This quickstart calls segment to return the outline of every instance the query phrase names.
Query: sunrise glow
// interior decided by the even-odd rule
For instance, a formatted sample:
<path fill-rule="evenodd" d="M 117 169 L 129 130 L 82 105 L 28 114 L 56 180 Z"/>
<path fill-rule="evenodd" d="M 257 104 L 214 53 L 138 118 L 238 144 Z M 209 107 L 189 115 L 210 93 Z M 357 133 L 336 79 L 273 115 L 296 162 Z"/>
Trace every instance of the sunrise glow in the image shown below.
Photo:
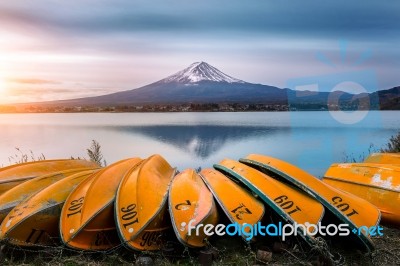
<path fill-rule="evenodd" d="M 1 75 L 0 73 L 0 95 L 4 94 L 4 91 L 5 93 L 7 87 L 6 82 L 2 76 Z"/>
<path fill-rule="evenodd" d="M 107 1 L 58 2 L 37 0 L 34 5 L 21 5 L 29 0 L 16 1 L 0 1 L 0 103 L 38 102 L 46 100 L 60 100 L 102 95 L 139 88 L 152 83 L 180 70 L 197 61 L 205 61 L 240 79 L 253 83 L 284 87 L 291 78 L 306 76 L 316 76 L 337 71 L 354 71 L 369 66 L 379 77 L 380 83 L 377 89 L 388 89 L 398 85 L 397 71 L 400 54 L 396 45 L 398 37 L 387 43 L 387 36 L 396 36 L 399 26 L 398 20 L 388 21 L 397 15 L 396 9 L 378 3 L 370 4 L 372 12 L 360 9 L 360 5 L 343 1 L 346 10 L 339 14 L 330 11 L 337 9 L 337 3 L 315 5 L 312 9 L 300 3 L 287 10 L 284 4 L 275 4 L 259 0 L 254 6 L 240 1 L 215 4 L 211 1 L 203 1 L 199 5 L 186 0 L 173 7 L 160 0 L 155 0 L 157 4 L 150 4 L 140 1 L 126 1 L 111 8 Z M 349 44 L 346 51 L 350 59 L 365 51 L 371 51 L 371 57 L 367 64 L 356 64 L 352 61 L 341 60 L 341 48 L 338 44 L 340 40 L 346 40 Z M 331 62 L 340 62 L 334 67 L 315 59 L 318 52 L 323 53 Z M 374 21 L 373 25 L 369 25 L 368 34 L 360 30 L 369 21 Z M 353 19 L 353 14 L 360 12 L 360 19 Z M 325 21 L 323 26 L 314 21 Z M 380 25 L 385 25 L 385 32 Z"/>

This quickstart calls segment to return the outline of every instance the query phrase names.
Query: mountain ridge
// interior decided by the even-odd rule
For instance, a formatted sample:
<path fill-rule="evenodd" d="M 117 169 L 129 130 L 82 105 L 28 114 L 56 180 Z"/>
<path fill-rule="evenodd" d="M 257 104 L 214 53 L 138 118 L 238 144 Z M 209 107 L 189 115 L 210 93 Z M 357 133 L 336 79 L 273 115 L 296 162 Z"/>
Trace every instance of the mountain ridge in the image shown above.
<path fill-rule="evenodd" d="M 383 102 L 384 108 L 400 108 L 400 102 L 398 98 L 400 92 L 397 88 L 366 94 L 355 95 L 341 91 L 329 92 L 297 91 L 289 89 L 260 84 L 249 83 L 226 74 L 218 69 L 205 62 L 194 62 L 188 67 L 156 82 L 134 89 L 98 96 L 46 102 L 21 104 L 20 105 L 60 106 L 71 107 L 87 106 L 98 107 L 108 107 L 150 105 L 172 105 L 195 104 L 249 104 L 282 105 L 296 109 L 334 109 L 344 105 L 346 109 L 361 109 L 365 108 L 380 109 L 379 100 Z M 370 103 L 366 104 L 367 99 Z"/>
<path fill-rule="evenodd" d="M 193 63 L 188 67 L 165 78 L 155 82 L 138 88 L 104 95 L 74 99 L 45 102 L 39 104 L 62 105 L 73 106 L 80 105 L 113 106 L 136 104 L 173 104 L 196 103 L 206 103 L 213 102 L 226 103 L 241 102 L 246 101 L 250 103 L 259 103 L 261 98 L 264 103 L 281 103 L 283 104 L 287 102 L 287 89 L 282 89 L 272 86 L 249 83 L 226 74 L 205 62 L 202 61 Z"/>

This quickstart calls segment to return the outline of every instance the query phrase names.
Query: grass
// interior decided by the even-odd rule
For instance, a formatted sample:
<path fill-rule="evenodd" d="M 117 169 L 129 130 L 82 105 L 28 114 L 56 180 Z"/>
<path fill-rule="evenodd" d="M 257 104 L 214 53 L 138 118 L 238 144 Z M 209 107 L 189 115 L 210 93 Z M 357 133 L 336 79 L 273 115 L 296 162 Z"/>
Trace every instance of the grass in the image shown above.
<path fill-rule="evenodd" d="M 363 162 L 369 155 L 373 153 L 380 152 L 380 150 L 373 145 L 375 144 L 370 144 L 370 145 L 367 151 L 357 156 L 356 156 L 353 154 L 348 154 L 344 153 L 343 160 L 344 163 L 354 163 Z"/>
<path fill-rule="evenodd" d="M 393 135 L 391 136 L 387 144 L 385 144 L 382 148 L 378 148 L 374 146 L 375 145 L 371 143 L 367 151 L 357 156 L 353 155 L 355 154 L 350 154 L 350 155 L 345 153 L 343 157 L 343 162 L 346 163 L 354 163 L 363 162 L 370 154 L 375 153 L 381 152 L 384 153 L 399 153 L 400 151 L 400 131 Z"/>
<path fill-rule="evenodd" d="M 37 161 L 46 160 L 46 158 L 43 153 L 38 156 L 35 155 L 32 150 L 28 151 L 30 152 L 28 153 L 23 152 L 20 148 L 17 147 L 15 148 L 16 152 L 13 156 L 8 157 L 10 165 L 11 164 L 17 164 L 26 163 L 30 161 Z"/>
<path fill-rule="evenodd" d="M 38 156 L 37 157 L 31 149 L 28 153 L 27 153 L 20 149 L 21 148 L 15 147 L 16 153 L 13 155 L 8 157 L 8 158 L 10 165 L 15 164 L 20 164 L 30 162 L 46 160 L 46 156 L 42 153 Z M 107 164 L 106 160 L 105 160 L 101 150 L 101 146 L 98 141 L 94 140 L 92 140 L 91 145 L 90 147 L 86 149 L 86 151 L 90 161 L 94 162 L 100 166 L 105 167 Z M 72 156 L 69 158 L 74 159 L 82 159 L 79 157 L 74 157 Z"/>
<path fill-rule="evenodd" d="M 400 151 L 400 131 L 395 135 L 391 136 L 388 143 L 381 149 L 381 152 L 394 153 L 399 153 Z"/>
<path fill-rule="evenodd" d="M 327 246 L 328 252 L 333 255 L 332 260 L 327 252 L 321 252 L 315 249 L 307 249 L 301 245 L 301 241 L 292 241 L 289 245 L 276 250 L 275 244 L 257 245 L 249 246 L 239 238 L 226 237 L 210 239 L 214 258 L 213 265 L 261 265 L 265 264 L 274 265 L 385 265 L 395 265 L 400 263 L 400 229 L 384 227 L 384 236 L 373 238 L 377 250 L 367 254 L 354 249 L 346 249 L 337 244 Z M 122 265 L 131 265 L 138 261 L 146 261 L 150 260 L 156 265 L 166 266 L 175 265 L 199 265 L 199 250 L 187 249 L 177 245 L 174 251 L 142 252 L 133 252 L 121 247 L 111 252 L 82 252 L 72 251 L 63 247 L 48 248 L 41 250 L 28 250 L 10 246 L 6 247 L 3 251 L 3 258 L 0 258 L 0 265 L 8 266 L 15 265 L 66 265 L 70 266 L 91 265 L 95 266 Z M 257 248 L 272 251 L 272 259 L 267 264 L 256 259 Z M 149 265 L 147 264 L 135 264 L 139 265 Z"/>

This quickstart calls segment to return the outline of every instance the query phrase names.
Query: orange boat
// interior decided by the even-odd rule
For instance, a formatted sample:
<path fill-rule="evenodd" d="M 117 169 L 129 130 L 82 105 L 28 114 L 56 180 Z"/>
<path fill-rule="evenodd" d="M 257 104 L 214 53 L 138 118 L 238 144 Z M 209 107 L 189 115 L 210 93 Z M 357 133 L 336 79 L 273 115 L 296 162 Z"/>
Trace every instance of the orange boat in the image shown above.
<path fill-rule="evenodd" d="M 44 175 L 56 172 L 78 168 L 96 168 L 100 166 L 90 161 L 84 160 L 73 160 L 67 159 L 65 160 L 47 160 L 18 164 L 2 168 L 0 168 L 0 195 L 12 188 L 28 180 Z"/>
<path fill-rule="evenodd" d="M 400 153 L 374 153 L 370 155 L 364 160 L 364 163 L 371 163 L 390 164 L 395 164 L 400 165 Z"/>
<path fill-rule="evenodd" d="M 178 240 L 185 245 L 191 247 L 202 247 L 206 245 L 207 236 L 201 228 L 199 229 L 197 234 L 195 230 L 189 232 L 189 224 L 194 227 L 196 227 L 200 224 L 206 225 L 209 224 L 215 226 L 218 220 L 218 215 L 213 196 L 201 178 L 194 169 L 188 169 L 174 177 L 169 191 L 168 204 L 173 227 Z"/>
<path fill-rule="evenodd" d="M 59 232 L 59 223 L 62 206 L 70 192 L 83 180 L 94 174 L 98 170 L 87 170 L 64 178 L 28 198 L 15 207 L 6 217 L 0 227 L 0 240 L 4 240 L 11 244 L 21 246 L 38 246 L 57 245 L 60 243 Z"/>
<path fill-rule="evenodd" d="M 120 243 L 116 229 L 113 210 L 116 191 L 121 180 L 129 170 L 137 167 L 143 161 L 139 158 L 133 158 L 120 161 L 102 169 L 102 170 L 82 182 L 70 195 L 66 201 L 61 213 L 60 224 L 60 232 L 63 243 L 70 247 L 85 250 L 106 250 L 116 246 Z"/>
<path fill-rule="evenodd" d="M 316 198 L 320 202 L 335 216 L 343 223 L 348 224 L 351 232 L 353 230 L 361 232 L 360 234 L 354 234 L 354 238 L 365 248 L 371 252 L 374 248 L 373 243 L 367 232 L 363 229 L 378 225 L 380 220 L 380 211 L 373 205 L 367 201 L 353 195 L 337 189 L 329 185 L 301 169 L 284 161 L 272 157 L 261 155 L 252 154 L 241 160 L 240 161 L 255 168 L 272 175 L 276 178 L 281 179 L 293 185 Z"/>
<path fill-rule="evenodd" d="M 265 212 L 264 204 L 257 199 L 250 193 L 227 177 L 214 169 L 203 169 L 199 175 L 201 176 L 208 187 L 211 191 L 224 212 L 232 223 L 237 223 L 243 226 L 244 224 L 254 225 L 261 221 Z M 242 237 L 246 240 L 247 236 L 242 234 Z"/>
<path fill-rule="evenodd" d="M 229 159 L 225 159 L 213 167 L 246 185 L 250 190 L 256 194 L 274 211 L 286 222 L 293 224 L 298 224 L 306 226 L 309 222 L 309 224 L 317 225 L 322 220 L 324 213 L 324 207 L 320 203 L 310 196 L 276 180 L 271 177 L 256 170 L 242 163 Z M 298 229 L 303 231 L 298 233 L 304 238 L 308 244 L 312 245 L 316 244 L 315 238 L 306 231 L 301 228 Z"/>
<path fill-rule="evenodd" d="M 76 169 L 59 172 L 53 173 L 35 178 L 27 181 L 15 187 L 0 195 L 0 223 L 4 219 L 9 212 L 17 205 L 25 199 L 38 192 L 44 188 L 62 179 L 88 169 L 86 168 L 79 168 L 81 169 Z"/>
<path fill-rule="evenodd" d="M 123 243 L 129 248 L 135 250 L 158 250 L 162 244 L 163 236 L 170 227 L 170 223 L 167 208 L 167 199 L 169 186 L 172 179 L 175 174 L 175 169 L 171 167 L 165 159 L 159 155 L 153 155 L 144 161 L 141 166 L 128 173 L 121 182 L 117 192 L 115 207 L 115 215 L 118 232 Z"/>
<path fill-rule="evenodd" d="M 332 186 L 354 194 L 364 199 L 378 207 L 382 215 L 382 221 L 393 224 L 400 225 L 400 167 L 384 164 L 355 163 L 351 164 L 332 164 L 324 175 L 323 181 Z"/>

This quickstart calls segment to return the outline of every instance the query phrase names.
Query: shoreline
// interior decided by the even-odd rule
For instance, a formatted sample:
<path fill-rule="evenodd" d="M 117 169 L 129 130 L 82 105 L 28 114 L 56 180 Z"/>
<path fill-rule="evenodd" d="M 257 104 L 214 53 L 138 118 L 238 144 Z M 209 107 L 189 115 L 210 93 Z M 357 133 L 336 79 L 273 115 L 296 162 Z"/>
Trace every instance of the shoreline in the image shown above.
<path fill-rule="evenodd" d="M 400 109 L 386 110 L 388 109 L 382 110 L 377 109 L 369 110 L 327 110 L 310 109 L 306 110 L 238 110 L 230 111 L 232 110 L 224 111 L 215 111 L 211 110 L 201 111 L 197 110 L 189 111 L 69 111 L 49 112 L 51 111 L 35 112 L 23 112 L 25 111 L 17 112 L 0 112 L 0 116 L 2 114 L 87 114 L 94 113 L 107 114 L 114 113 L 118 114 L 123 113 L 140 113 L 138 114 L 147 113 L 163 113 L 161 114 L 168 113 L 278 113 L 291 112 L 295 113 L 300 112 L 366 112 L 364 111 L 371 112 L 381 112 L 400 111 Z"/>

